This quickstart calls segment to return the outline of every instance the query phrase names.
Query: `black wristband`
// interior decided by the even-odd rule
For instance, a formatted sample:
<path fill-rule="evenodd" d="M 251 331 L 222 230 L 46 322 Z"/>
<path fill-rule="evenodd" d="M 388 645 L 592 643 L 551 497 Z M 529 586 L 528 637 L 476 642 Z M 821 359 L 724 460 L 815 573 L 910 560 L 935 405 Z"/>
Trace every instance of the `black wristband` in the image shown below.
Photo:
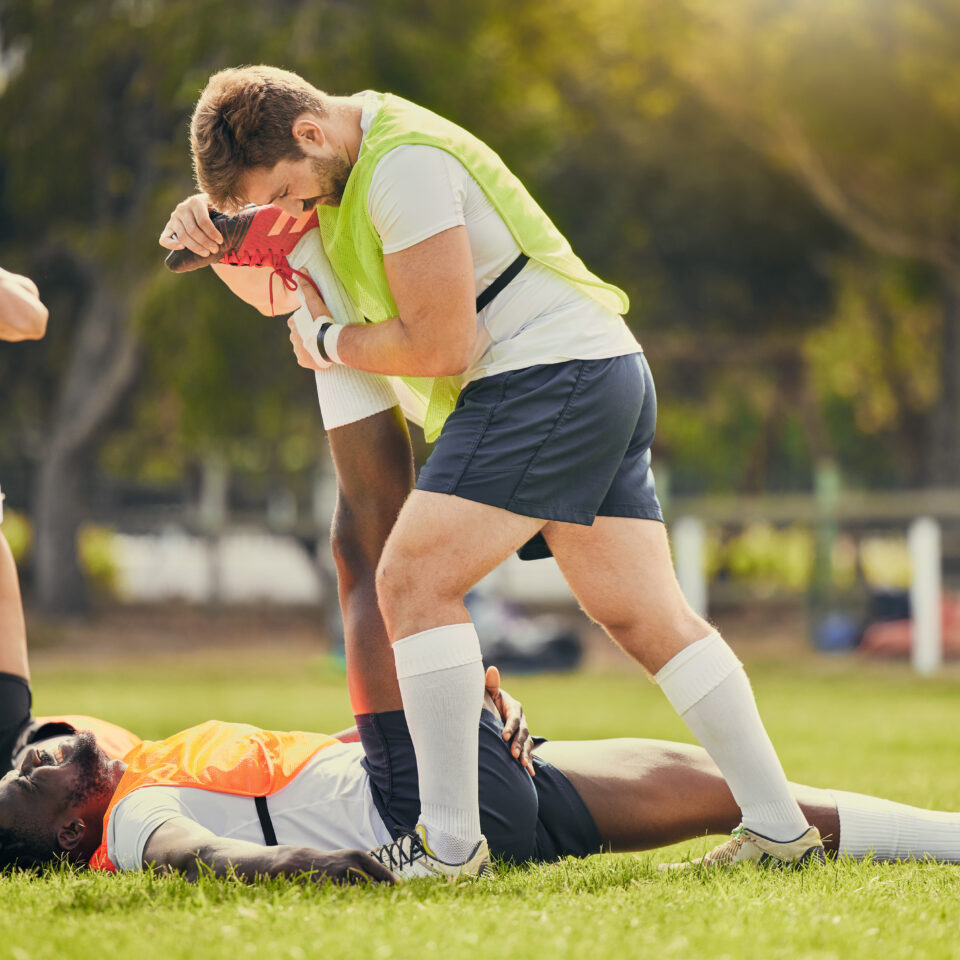
<path fill-rule="evenodd" d="M 329 363 L 333 362 L 327 352 L 323 342 L 326 331 L 334 325 L 330 322 L 324 322 L 320 327 L 318 331 L 316 340 L 318 350 L 322 359 Z"/>

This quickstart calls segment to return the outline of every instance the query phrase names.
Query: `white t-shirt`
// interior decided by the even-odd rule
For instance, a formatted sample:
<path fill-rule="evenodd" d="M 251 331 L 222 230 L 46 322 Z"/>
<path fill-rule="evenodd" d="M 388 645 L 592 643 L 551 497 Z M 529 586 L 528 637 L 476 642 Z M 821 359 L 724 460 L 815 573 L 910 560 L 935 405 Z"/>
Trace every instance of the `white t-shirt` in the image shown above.
<path fill-rule="evenodd" d="M 347 849 L 371 850 L 392 840 L 373 802 L 368 775 L 362 767 L 363 750 L 360 744 L 335 744 L 319 751 L 289 785 L 268 797 L 268 808 L 278 842 L 322 850 Z M 219 836 L 263 844 L 263 834 L 253 798 L 235 796 L 196 788 L 155 786 L 136 789 L 117 804 L 109 820 L 107 842 L 109 858 L 121 870 L 141 870 L 144 848 L 151 834 L 168 820 L 182 816 L 194 821 Z"/>
<path fill-rule="evenodd" d="M 381 158 L 372 176 L 368 199 L 370 218 L 381 239 L 385 255 L 401 251 L 451 227 L 465 225 L 473 254 L 476 294 L 480 293 L 506 269 L 521 252 L 506 225 L 466 168 L 446 150 L 422 145 L 402 145 Z M 475 379 L 535 365 L 579 359 L 600 359 L 638 352 L 641 348 L 621 317 L 608 310 L 557 274 L 532 261 L 477 316 L 477 340 L 474 355 L 462 379 L 465 384 Z M 361 122 L 364 135 L 369 131 L 379 106 L 377 95 L 365 92 Z"/>

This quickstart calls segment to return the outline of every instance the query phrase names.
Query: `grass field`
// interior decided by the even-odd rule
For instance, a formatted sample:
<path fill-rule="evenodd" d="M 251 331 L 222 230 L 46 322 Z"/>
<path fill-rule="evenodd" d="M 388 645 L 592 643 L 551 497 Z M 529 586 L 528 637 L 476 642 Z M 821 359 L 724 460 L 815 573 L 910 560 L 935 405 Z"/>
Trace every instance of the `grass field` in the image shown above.
<path fill-rule="evenodd" d="M 957 913 L 960 896 L 960 868 L 931 864 L 837 863 L 784 876 L 747 869 L 721 875 L 660 875 L 655 864 L 675 856 L 677 849 L 502 871 L 493 882 L 453 887 L 413 884 L 391 889 L 321 888 L 277 881 L 252 889 L 233 882 L 203 881 L 193 887 L 175 878 L 143 876 L 104 877 L 59 870 L 40 880 L 13 875 L 0 885 L 0 956 L 19 959 L 72 957 L 341 958 L 497 957 L 560 960 L 567 957 L 734 958 L 914 958 L 959 956 Z M 960 676 L 920 682 L 905 667 L 803 657 L 786 659 L 744 652 L 762 711 L 792 780 L 876 793 L 903 801 L 949 809 L 960 808 Z M 34 674 L 35 711 L 100 713 L 150 738 L 213 716 L 282 728 L 335 729 L 350 722 L 343 677 L 333 662 L 298 651 L 273 650 L 266 658 L 246 649 L 227 659 L 198 652 L 187 657 L 188 670 L 160 657 L 72 663 L 59 657 L 38 661 Z M 618 673 L 512 678 L 505 685 L 524 701 L 534 729 L 553 738 L 628 735 L 690 739 L 656 690 L 631 668 Z M 710 845 L 706 838 L 679 848 L 686 855 Z"/>

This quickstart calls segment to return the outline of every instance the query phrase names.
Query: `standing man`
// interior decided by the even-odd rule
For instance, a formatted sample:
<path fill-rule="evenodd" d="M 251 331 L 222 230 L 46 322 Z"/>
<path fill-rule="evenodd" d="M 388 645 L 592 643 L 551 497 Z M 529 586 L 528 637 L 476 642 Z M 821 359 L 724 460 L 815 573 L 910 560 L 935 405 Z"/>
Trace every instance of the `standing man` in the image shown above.
<path fill-rule="evenodd" d="M 330 323 L 325 306 L 310 287 L 303 288 L 315 322 L 301 331 L 301 361 L 318 369 L 333 364 L 402 377 L 426 400 L 425 433 L 437 442 L 387 542 L 377 572 L 377 594 L 394 652 L 403 703 L 417 756 L 422 811 L 416 834 L 398 840 L 397 862 L 433 857 L 448 863 L 471 863 L 482 845 L 477 804 L 476 726 L 484 693 L 479 641 L 462 601 L 466 591 L 516 549 L 527 559 L 553 554 L 584 610 L 649 671 L 723 773 L 742 812 L 742 825 L 727 844 L 734 858 L 791 863 L 824 856 L 820 837 L 798 807 L 763 725 L 742 665 L 717 632 L 687 606 L 676 580 L 649 463 L 657 410 L 654 387 L 643 353 L 619 315 L 628 308 L 626 294 L 592 274 L 494 151 L 461 128 L 399 97 L 370 92 L 347 98 L 326 95 L 295 74 L 263 66 L 219 72 L 211 78 L 194 112 L 191 141 L 198 184 L 215 208 L 274 203 L 295 218 L 317 209 L 325 251 L 352 300 L 372 323 L 343 326 Z M 166 243 L 213 254 L 218 245 L 205 206 L 185 204 L 165 230 Z"/>

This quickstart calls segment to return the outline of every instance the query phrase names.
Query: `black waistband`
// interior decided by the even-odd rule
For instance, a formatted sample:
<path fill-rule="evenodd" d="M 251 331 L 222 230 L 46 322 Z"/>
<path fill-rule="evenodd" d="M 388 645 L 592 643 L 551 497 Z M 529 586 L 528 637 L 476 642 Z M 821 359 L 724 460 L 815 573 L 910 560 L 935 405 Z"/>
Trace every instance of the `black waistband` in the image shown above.
<path fill-rule="evenodd" d="M 256 810 L 264 837 L 264 841 L 267 846 L 277 846 L 278 842 L 269 812 L 267 804 L 267 798 L 263 796 L 254 797 Z"/>
<path fill-rule="evenodd" d="M 477 297 L 476 304 L 477 314 L 483 309 L 518 275 L 530 258 L 523 252 Z"/>

